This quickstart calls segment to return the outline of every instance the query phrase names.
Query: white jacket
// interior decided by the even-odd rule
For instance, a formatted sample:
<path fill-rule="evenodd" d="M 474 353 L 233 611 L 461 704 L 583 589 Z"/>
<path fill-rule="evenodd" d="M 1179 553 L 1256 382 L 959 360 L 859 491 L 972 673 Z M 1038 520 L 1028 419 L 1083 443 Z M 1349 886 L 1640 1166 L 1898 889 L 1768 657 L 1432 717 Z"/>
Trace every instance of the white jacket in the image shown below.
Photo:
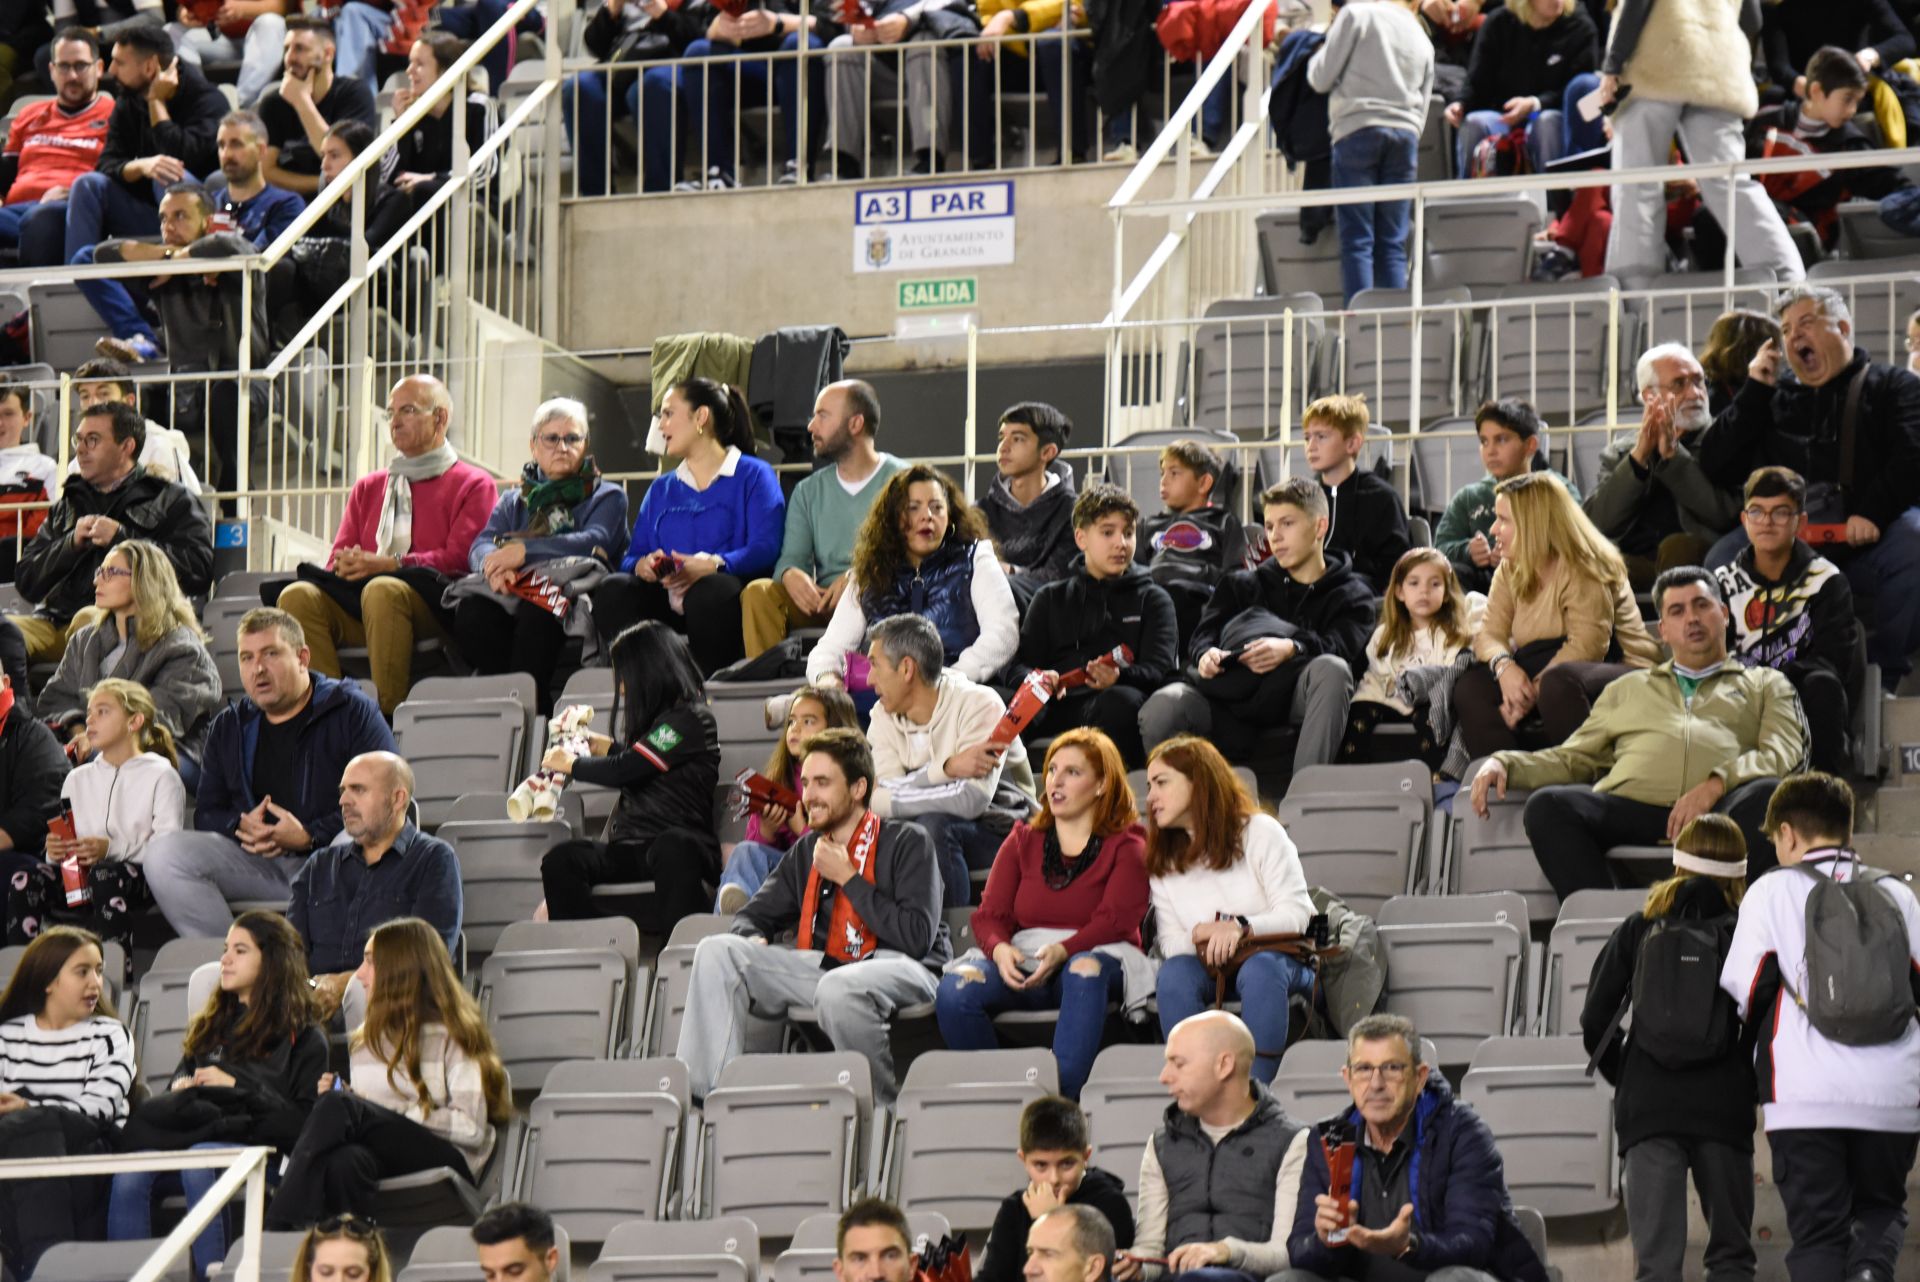
<path fill-rule="evenodd" d="M 937 683 L 938 692 L 933 717 L 923 727 L 876 704 L 868 728 L 877 777 L 871 807 L 884 818 L 908 818 L 925 813 L 943 813 L 977 819 L 991 807 L 1003 784 L 1018 791 L 1030 811 L 1034 784 L 1028 755 L 1021 739 L 1015 736 L 999 767 L 980 779 L 955 779 L 944 774 L 944 762 L 956 752 L 985 741 L 1006 709 L 998 694 L 953 672 L 943 672 Z"/>
<path fill-rule="evenodd" d="M 1013 657 L 1019 642 L 1020 614 L 991 539 L 981 539 L 975 545 L 971 595 L 979 632 L 974 642 L 956 655 L 948 668 L 975 682 L 986 682 Z M 807 658 L 807 681 L 812 684 L 825 675 L 844 680 L 846 654 L 864 646 L 868 624 L 860 598 L 860 589 L 850 574 L 825 632 Z"/>
<path fill-rule="evenodd" d="M 1394 694 L 1395 684 L 1402 673 L 1416 666 L 1450 666 L 1462 650 L 1467 649 L 1485 614 L 1486 598 L 1482 593 L 1467 593 L 1466 642 L 1456 645 L 1448 641 L 1440 629 L 1433 627 L 1415 629 L 1409 652 L 1392 658 L 1384 656 L 1382 648 L 1384 626 L 1376 627 L 1367 644 L 1368 668 L 1357 687 L 1352 701 L 1382 703 L 1403 715 L 1410 715 L 1414 708 Z"/>
<path fill-rule="evenodd" d="M 1191 933 L 1198 924 L 1214 921 L 1221 912 L 1247 917 L 1252 934 L 1305 932 L 1314 911 L 1296 847 L 1276 817 L 1257 812 L 1248 822 L 1242 839 L 1242 856 L 1224 871 L 1199 866 L 1175 875 L 1152 879 L 1151 892 L 1160 952 L 1163 958 L 1196 953 Z"/>
<path fill-rule="evenodd" d="M 1720 984 L 1737 1003 L 1742 1019 L 1759 1021 L 1760 1037 L 1755 1058 L 1766 1130 L 1835 1128 L 1907 1133 L 1920 1132 L 1920 1022 L 1910 1022 L 1902 1039 L 1884 1045 L 1856 1047 L 1834 1043 L 1817 1032 L 1768 964 L 1773 962 L 1798 991 L 1805 992 L 1805 914 L 1813 882 L 1804 875 L 1782 867 L 1757 879 L 1745 896 Z M 1920 905 L 1911 889 L 1894 877 L 1878 882 L 1906 919 L 1911 965 L 1920 967 Z M 1850 879 L 1859 866 L 1833 849 L 1814 852 L 1802 862 L 1843 882 Z M 1776 996 L 1759 1011 L 1750 1009 L 1757 993 L 1771 988 Z"/>
<path fill-rule="evenodd" d="M 78 837 L 107 836 L 109 843 L 107 858 L 114 860 L 138 859 L 151 837 L 182 830 L 186 799 L 183 784 L 177 770 L 162 757 L 153 753 L 140 753 L 116 768 L 98 756 L 66 775 L 61 796 L 71 802 Z"/>

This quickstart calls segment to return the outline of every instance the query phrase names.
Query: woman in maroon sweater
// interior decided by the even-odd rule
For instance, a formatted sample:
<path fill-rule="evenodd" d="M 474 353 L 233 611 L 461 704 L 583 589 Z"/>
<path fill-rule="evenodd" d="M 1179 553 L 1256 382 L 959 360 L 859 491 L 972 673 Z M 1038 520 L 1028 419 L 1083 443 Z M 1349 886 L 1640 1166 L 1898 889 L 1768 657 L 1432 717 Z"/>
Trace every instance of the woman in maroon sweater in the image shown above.
<path fill-rule="evenodd" d="M 978 949 L 951 964 L 938 989 L 935 1013 L 946 1045 L 955 1049 L 992 1049 L 998 1044 L 991 1018 L 1001 1010 L 1059 1010 L 1054 1046 L 1063 1094 L 1077 1099 L 1099 1048 L 1109 1003 L 1123 992 L 1122 947 L 1140 948 L 1140 928 L 1150 897 L 1144 859 L 1144 834 L 1119 750 L 1102 731 L 1081 727 L 1055 738 L 1045 758 L 1042 810 L 1030 823 L 1017 823 L 996 855 L 981 903 L 971 916 Z"/>

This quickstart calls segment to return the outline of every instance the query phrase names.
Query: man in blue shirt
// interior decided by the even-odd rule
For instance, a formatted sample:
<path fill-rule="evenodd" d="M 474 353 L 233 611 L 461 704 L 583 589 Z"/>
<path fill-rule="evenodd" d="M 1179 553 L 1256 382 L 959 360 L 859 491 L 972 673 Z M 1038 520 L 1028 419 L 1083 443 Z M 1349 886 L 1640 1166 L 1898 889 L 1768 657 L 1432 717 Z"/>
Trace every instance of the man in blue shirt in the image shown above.
<path fill-rule="evenodd" d="M 462 919 L 462 885 L 456 853 L 446 842 L 420 832 L 407 816 L 416 781 L 408 764 L 394 752 L 376 751 L 355 756 L 347 765 L 338 786 L 343 838 L 310 856 L 292 879 L 288 919 L 307 943 L 309 969 L 323 1008 L 330 1019 L 360 963 L 371 931 L 387 921 L 417 916 L 435 927 L 455 952 Z"/>

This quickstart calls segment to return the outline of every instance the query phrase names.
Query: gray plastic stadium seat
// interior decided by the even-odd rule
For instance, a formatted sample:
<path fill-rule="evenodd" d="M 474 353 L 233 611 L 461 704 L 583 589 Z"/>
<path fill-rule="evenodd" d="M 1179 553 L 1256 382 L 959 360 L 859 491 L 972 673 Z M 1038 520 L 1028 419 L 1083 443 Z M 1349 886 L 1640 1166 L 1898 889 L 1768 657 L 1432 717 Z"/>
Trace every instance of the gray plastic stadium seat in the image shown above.
<path fill-rule="evenodd" d="M 1446 872 L 1442 884 L 1446 893 L 1468 895 L 1508 889 L 1524 895 L 1530 919 L 1545 920 L 1557 914 L 1559 900 L 1538 864 L 1522 822 L 1528 792 L 1511 788 L 1504 800 L 1490 793 L 1486 820 L 1474 814 L 1470 802 L 1471 782 L 1483 759 L 1477 759 L 1467 767 L 1459 793 L 1455 793 Z"/>
<path fill-rule="evenodd" d="M 484 1282 L 476 1257 L 474 1243 L 467 1228 L 454 1226 L 441 1226 L 427 1231 L 414 1246 L 407 1266 L 395 1275 L 395 1282 Z M 555 1224 L 555 1245 L 558 1251 L 558 1267 L 553 1276 L 556 1282 L 571 1282 L 570 1242 L 565 1227 Z M 285 1254 L 290 1261 L 292 1252 L 290 1248 Z M 296 1242 L 301 1235 L 292 1235 Z"/>
<path fill-rule="evenodd" d="M 587 1282 L 754 1282 L 761 1251 L 757 1227 L 748 1219 L 735 1216 L 694 1222 L 625 1221 L 610 1233 L 597 1262 L 586 1273 Z"/>
<path fill-rule="evenodd" d="M 262 1232 L 260 1250 L 261 1263 L 259 1273 L 260 1282 L 292 1282 L 292 1266 L 295 1253 L 305 1236 L 304 1232 Z M 246 1244 L 242 1240 L 232 1243 L 222 1266 L 221 1277 L 235 1277 Z M 472 1254 L 472 1242 L 465 1229 L 454 1229 L 467 1244 L 469 1258 Z"/>
<path fill-rule="evenodd" d="M 734 918 L 726 914 L 699 914 L 684 918 L 675 924 L 666 946 L 656 959 L 652 994 L 646 1026 L 638 1042 L 639 1050 L 646 1055 L 673 1054 L 676 1049 L 681 1018 L 684 1011 L 694 951 L 699 941 L 710 934 L 728 933 Z"/>
<path fill-rule="evenodd" d="M 33 360 L 62 371 L 71 371 L 95 356 L 94 344 L 100 334 L 101 324 L 99 317 L 75 282 L 37 279 L 28 286 L 31 309 L 30 341 Z"/>
<path fill-rule="evenodd" d="M 1841 202 L 1836 211 L 1839 222 L 1839 244 L 1849 260 L 1885 260 L 1906 257 L 1914 251 L 1914 238 L 1888 226 L 1879 216 L 1879 201 L 1857 199 Z M 1878 270 L 1878 263 L 1865 264 L 1854 262 L 1854 271 Z"/>
<path fill-rule="evenodd" d="M 164 943 L 141 979 L 129 1015 L 129 1025 L 142 1078 L 151 1094 L 164 1091 L 182 1052 L 183 1038 L 197 1009 L 189 1004 L 188 991 L 193 972 L 207 962 L 217 963 L 225 949 L 223 938 L 178 938 Z"/>
<path fill-rule="evenodd" d="M 1293 293 L 1313 293 L 1325 299 L 1338 300 L 1345 297 L 1338 252 L 1339 237 L 1336 227 L 1330 223 L 1310 245 L 1300 243 L 1300 209 L 1261 212 L 1255 222 L 1266 295 L 1277 296 Z"/>
<path fill-rule="evenodd" d="M 210 599 L 243 599 L 258 607 L 261 603 L 260 591 L 263 585 L 274 580 L 287 580 L 290 576 L 286 571 L 268 570 L 235 570 L 222 575 L 213 586 Z"/>
<path fill-rule="evenodd" d="M 1473 419 L 1464 415 L 1437 419 L 1420 428 L 1409 444 L 1414 505 L 1417 509 L 1439 513 L 1444 512 L 1453 495 L 1485 473 L 1479 455 L 1479 444 Z"/>
<path fill-rule="evenodd" d="M 1424 766 L 1417 762 L 1364 765 L 1322 765 L 1299 772 L 1275 811 L 1297 848 L 1308 885 L 1328 887 L 1356 910 L 1371 915 L 1390 897 L 1411 891 L 1423 880 L 1426 832 L 1432 811 L 1431 779 Z"/>
<path fill-rule="evenodd" d="M 555 944 L 536 951 L 511 949 L 503 933 L 499 950 L 490 955 L 480 971 L 479 1003 L 493 1031 L 502 1061 L 524 1088 L 542 1080 L 555 1065 L 569 1059 L 612 1058 L 624 1051 L 628 1009 L 636 976 L 634 964 L 612 947 Z"/>
<path fill-rule="evenodd" d="M 1130 1201 L 1137 1198 L 1140 1163 L 1144 1148 L 1161 1121 L 1170 1097 L 1157 1078 L 1164 1064 L 1165 1046 L 1157 1044 L 1107 1046 L 1099 1052 L 1081 1095 L 1081 1105 L 1088 1119 L 1093 1145 L 1092 1163 L 1122 1178 Z"/>
<path fill-rule="evenodd" d="M 1106 462 L 1108 481 L 1128 493 L 1144 511 L 1159 511 L 1161 506 L 1158 499 L 1159 466 L 1156 452 L 1109 456 Z M 1126 448 L 1145 448 L 1153 451 L 1179 440 L 1194 440 L 1211 446 L 1226 459 L 1237 462 L 1239 438 L 1229 432 L 1196 426 L 1191 428 L 1136 432 L 1113 444 Z"/>
<path fill-rule="evenodd" d="M 724 1066 L 715 1087 L 704 1100 L 700 1137 L 701 1180 L 689 1218 L 741 1215 L 751 1219 L 766 1236 L 791 1236 L 810 1214 L 842 1212 L 864 1189 L 873 1104 L 870 1062 L 863 1056 L 848 1052 L 801 1055 L 753 1054 L 738 1056 Z"/>
<path fill-rule="evenodd" d="M 1486 379 L 1485 398 L 1518 397 L 1526 400 L 1552 422 L 1564 422 L 1586 410 L 1607 404 L 1608 366 L 1606 336 L 1610 308 L 1608 294 L 1619 283 L 1609 275 L 1550 283 L 1514 285 L 1491 291 L 1474 290 L 1476 299 L 1489 297 L 1496 302 L 1482 328 L 1483 357 L 1477 364 Z M 1631 311 L 1623 307 L 1620 357 L 1616 366 L 1617 390 L 1632 395 L 1636 353 L 1631 350 Z"/>
<path fill-rule="evenodd" d="M 525 775 L 530 704 L 514 698 L 481 696 L 440 699 L 411 697 L 396 708 L 392 726 L 397 750 L 413 766 L 423 824 L 436 829 L 446 818 L 456 797 L 471 792 L 511 791 Z"/>
<path fill-rule="evenodd" d="M 1513 891 L 1467 896 L 1401 896 L 1384 903 L 1375 917 L 1387 975 L 1380 1008 L 1406 1015 L 1435 1043 L 1443 1065 L 1466 1063 L 1481 1040 L 1512 1031 L 1526 992 L 1525 963 L 1528 946 L 1528 920 L 1524 898 Z"/>
<path fill-rule="evenodd" d="M 1216 430 L 1238 429 L 1264 435 L 1280 418 L 1284 391 L 1289 391 L 1285 311 L 1294 311 L 1290 393 L 1296 408 L 1306 403 L 1316 382 L 1321 349 L 1325 339 L 1324 304 L 1317 294 L 1302 293 L 1273 297 L 1217 300 L 1206 308 L 1207 322 L 1197 327 L 1193 339 L 1192 380 L 1189 389 L 1190 419 L 1195 425 Z"/>
<path fill-rule="evenodd" d="M 503 819 L 495 822 L 452 821 L 443 823 L 435 834 L 454 848 L 460 868 L 464 906 L 462 924 L 471 952 L 482 955 L 493 952 L 502 929 L 514 922 L 530 919 L 542 900 L 541 860 L 550 848 L 573 837 L 571 830 L 562 821 L 517 823 Z"/>
<path fill-rule="evenodd" d="M 1541 206 L 1525 194 L 1429 201 L 1425 213 L 1427 291 L 1464 287 L 1474 291 L 1520 285 L 1528 280 L 1533 241 L 1541 226 Z"/>
<path fill-rule="evenodd" d="M 1025 1173 L 1006 1140 L 1016 1134 L 1021 1111 L 1034 1099 L 1058 1092 L 1058 1074 L 1051 1050 L 1022 1048 L 964 1052 L 929 1051 L 912 1061 L 895 1107 L 893 1140 L 889 1148 L 885 1185 L 902 1211 L 936 1210 L 960 1231 L 989 1229 L 1006 1190 L 1018 1186 Z"/>
<path fill-rule="evenodd" d="M 1459 412 L 1464 406 L 1466 364 L 1470 327 L 1466 310 L 1436 311 L 1421 318 L 1416 352 L 1410 290 L 1368 289 L 1354 296 L 1350 312 L 1333 327 L 1341 342 L 1341 390 L 1349 394 L 1366 394 L 1376 422 L 1401 431 L 1411 422 L 1422 422 Z M 1423 295 L 1425 305 L 1460 305 L 1472 302 L 1467 288 L 1428 288 Z M 1419 405 L 1411 403 L 1414 361 L 1418 360 L 1422 373 Z"/>
<path fill-rule="evenodd" d="M 1460 1098 L 1472 1105 L 1492 1131 L 1503 1161 L 1507 1186 L 1514 1201 L 1536 1208 L 1548 1218 L 1611 1211 L 1619 1201 L 1612 1114 L 1612 1089 L 1599 1074 L 1589 1077 L 1584 1072 L 1588 1056 L 1578 1036 L 1546 1038 L 1497 1037 L 1481 1045 L 1460 1087 Z"/>
<path fill-rule="evenodd" d="M 208 645 L 221 679 L 223 695 L 231 699 L 245 693 L 238 665 L 238 625 L 241 618 L 251 610 L 260 607 L 257 599 L 215 597 L 207 602 L 202 612 L 202 624 L 208 635 Z"/>
<path fill-rule="evenodd" d="M 803 683 L 800 679 L 782 678 L 755 681 L 713 682 L 707 688 L 709 703 L 714 713 L 719 740 L 723 744 L 744 743 L 766 745 L 769 749 L 779 734 L 778 730 L 768 728 L 765 721 L 765 705 L 769 698 L 786 695 Z"/>
<path fill-rule="evenodd" d="M 596 713 L 590 727 L 596 732 L 617 738 L 620 732 L 613 722 L 613 711 L 616 695 L 613 673 L 609 667 L 580 668 L 570 676 L 555 703 L 556 709 L 578 704 L 590 705 Z M 577 781 L 570 784 L 566 795 L 580 800 L 586 822 L 592 826 L 582 830 L 593 836 L 612 812 L 619 795 L 619 789 Z M 536 717 L 535 751 L 544 751 L 546 727 Z"/>
<path fill-rule="evenodd" d="M 577 1241 L 600 1242 L 619 1224 L 636 1218 L 659 1220 L 670 1218 L 679 1184 L 679 1154 L 690 1107 L 687 1069 L 678 1059 L 654 1058 L 637 1060 L 568 1061 L 554 1066 L 530 1109 L 525 1153 L 519 1169 L 518 1196 L 548 1209 Z"/>
<path fill-rule="evenodd" d="M 1659 343 L 1679 342 L 1698 352 L 1702 348 L 1714 321 L 1725 311 L 1742 307 L 1770 314 L 1776 276 L 1771 268 L 1742 268 L 1735 271 L 1733 290 L 1722 289 L 1725 278 L 1721 271 L 1660 274 L 1637 283 L 1628 281 L 1629 287 L 1660 290 L 1686 289 L 1698 292 L 1637 300 L 1635 310 L 1641 318 L 1638 344 L 1643 351 Z"/>
<path fill-rule="evenodd" d="M 155 1238 L 112 1242 L 61 1242 L 49 1247 L 41 1256 L 33 1277 L 50 1282 L 126 1282 L 161 1246 L 163 1240 Z M 183 1250 L 163 1276 L 165 1282 L 189 1282 L 192 1272 L 189 1253 Z"/>
<path fill-rule="evenodd" d="M 1570 432 L 1571 478 L 1584 494 L 1590 494 L 1600 483 L 1602 456 L 1610 442 L 1622 435 L 1636 434 L 1643 410 L 1639 405 L 1622 403 L 1615 412 L 1613 433 L 1606 432 L 1607 413 L 1605 409 L 1596 410 L 1580 418 L 1576 425 L 1589 430 Z M 1623 388 L 1623 395 L 1637 394 Z"/>
<path fill-rule="evenodd" d="M 1645 900 L 1644 890 L 1578 890 L 1562 905 L 1547 946 L 1536 1032 L 1547 1037 L 1578 1033 L 1594 964 L 1615 929 L 1628 914 L 1639 911 Z"/>
<path fill-rule="evenodd" d="M 1301 1040 L 1288 1049 L 1268 1090 L 1296 1124 L 1312 1124 L 1334 1117 L 1352 1105 L 1352 1096 L 1340 1072 L 1347 1059 L 1347 1044 L 1344 1039 L 1328 1040 Z M 1438 1049 L 1430 1038 L 1421 1036 L 1421 1054 L 1423 1063 L 1438 1065 Z"/>
<path fill-rule="evenodd" d="M 1808 272 L 1809 281 L 1837 288 L 1847 301 L 1852 314 L 1854 343 L 1870 352 L 1872 359 L 1904 367 L 1906 319 L 1920 304 L 1920 257 L 1880 258 L 1864 262 L 1840 261 L 1820 264 Z M 1894 274 L 1896 279 L 1848 284 L 1842 277 Z M 1911 254 L 1917 245 L 1911 238 L 1902 238 L 1905 253 Z"/>
<path fill-rule="evenodd" d="M 460 794 L 448 809 L 441 825 L 453 822 L 508 822 L 507 793 L 494 791 Z M 585 814 L 579 790 L 584 785 L 570 785 L 560 798 L 559 818 L 574 836 L 587 835 Z"/>

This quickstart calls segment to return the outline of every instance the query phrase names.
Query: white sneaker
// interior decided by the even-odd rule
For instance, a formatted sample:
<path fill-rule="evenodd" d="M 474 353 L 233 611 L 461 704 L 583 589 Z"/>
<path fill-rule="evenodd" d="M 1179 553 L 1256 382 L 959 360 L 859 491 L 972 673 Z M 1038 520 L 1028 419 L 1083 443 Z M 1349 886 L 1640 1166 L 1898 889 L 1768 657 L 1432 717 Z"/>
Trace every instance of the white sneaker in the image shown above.
<path fill-rule="evenodd" d="M 1190 158 L 1195 160 L 1212 159 L 1216 154 L 1209 144 L 1200 136 L 1196 135 L 1190 141 Z"/>
<path fill-rule="evenodd" d="M 787 160 L 784 164 L 781 174 L 777 181 L 778 185 L 794 185 L 798 184 L 799 174 L 797 160 Z"/>
<path fill-rule="evenodd" d="M 717 898 L 717 911 L 722 914 L 737 914 L 742 911 L 749 901 L 750 897 L 744 888 L 738 884 L 729 882 L 720 887 Z"/>
<path fill-rule="evenodd" d="M 704 188 L 709 191 L 729 190 L 735 187 L 736 183 L 733 175 L 716 166 L 709 169 Z"/>
<path fill-rule="evenodd" d="M 1133 164 L 1139 160 L 1139 152 L 1133 143 L 1124 141 L 1106 151 L 1102 158 L 1104 162 Z"/>

